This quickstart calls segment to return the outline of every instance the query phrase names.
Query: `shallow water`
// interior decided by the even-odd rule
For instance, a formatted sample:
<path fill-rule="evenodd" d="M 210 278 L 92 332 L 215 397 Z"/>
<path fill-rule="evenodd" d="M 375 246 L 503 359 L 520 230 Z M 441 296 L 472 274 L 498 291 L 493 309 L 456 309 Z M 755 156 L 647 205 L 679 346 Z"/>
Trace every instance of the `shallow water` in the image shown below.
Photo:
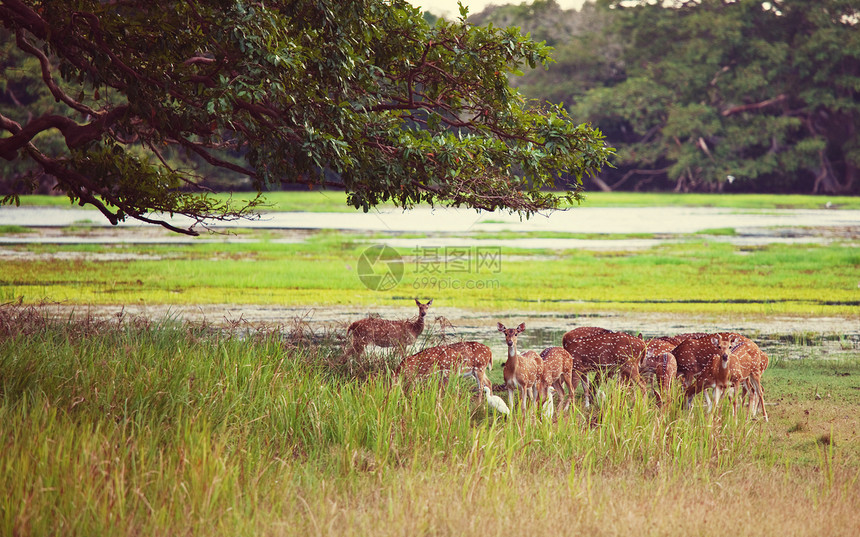
<path fill-rule="evenodd" d="M 646 313 L 638 312 L 601 312 L 585 315 L 579 314 L 523 311 L 500 314 L 446 308 L 428 312 L 425 333 L 419 338 L 414 350 L 447 342 L 465 340 L 482 342 L 492 349 L 495 362 L 500 365 L 506 358 L 506 343 L 497 328 L 498 321 L 509 327 L 526 322 L 526 330 L 518 337 L 518 349 L 540 351 L 547 347 L 561 345 L 562 335 L 570 329 L 581 326 L 599 326 L 649 338 L 688 332 L 738 332 L 754 340 L 773 360 L 786 359 L 834 359 L 860 356 L 860 322 L 855 318 L 833 317 L 799 317 L 784 315 L 730 315 L 719 317 L 709 314 Z M 368 310 L 357 307 L 332 306 L 318 307 L 284 307 L 245 305 L 139 306 L 79 306 L 49 305 L 42 307 L 51 315 L 58 318 L 88 315 L 103 319 L 116 318 L 118 314 L 141 316 L 155 320 L 168 318 L 193 322 L 206 322 L 215 326 L 246 327 L 250 329 L 280 327 L 286 333 L 299 323 L 316 334 L 330 334 L 343 338 L 350 322 L 371 315 L 377 315 L 389 319 L 404 319 L 415 315 L 415 308 L 378 307 Z"/>

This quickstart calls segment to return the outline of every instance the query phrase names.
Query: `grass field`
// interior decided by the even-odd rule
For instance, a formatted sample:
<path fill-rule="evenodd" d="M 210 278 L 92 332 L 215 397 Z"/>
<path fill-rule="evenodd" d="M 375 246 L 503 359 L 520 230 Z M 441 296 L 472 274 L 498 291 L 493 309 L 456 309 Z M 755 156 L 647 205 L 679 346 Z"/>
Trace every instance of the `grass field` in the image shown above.
<path fill-rule="evenodd" d="M 359 257 L 375 241 L 359 234 L 324 232 L 308 235 L 301 243 L 280 242 L 275 232 L 253 232 L 241 236 L 253 242 L 176 245 L 121 244 L 25 245 L 10 247 L 22 254 L 3 261 L 3 274 L 0 278 L 0 301 L 38 303 L 47 300 L 75 304 L 167 304 L 200 303 L 356 305 L 404 305 L 414 296 L 435 297 L 439 306 L 486 310 L 518 310 L 584 312 L 592 310 L 698 312 L 821 315 L 857 315 L 860 254 L 856 240 L 824 244 L 745 247 L 698 238 L 689 241 L 659 245 L 643 252 L 626 251 L 592 252 L 581 250 L 518 250 L 505 247 L 486 249 L 497 261 L 478 270 L 449 270 L 439 261 L 433 264 L 422 261 L 421 252 L 401 251 L 402 277 L 398 285 L 386 291 L 371 291 L 361 282 Z M 465 252 L 476 259 L 479 246 Z"/>
<path fill-rule="evenodd" d="M 7 535 L 505 535 L 525 518 L 530 533 L 671 534 L 721 535 L 748 527 L 763 535 L 853 535 L 860 522 L 860 445 L 857 438 L 860 360 L 850 356 L 826 363 L 778 361 L 766 373 L 771 422 L 732 416 L 728 405 L 712 416 L 698 404 L 691 413 L 675 403 L 663 410 L 611 383 L 600 409 L 585 412 L 581 404 L 554 423 L 528 418 L 496 419 L 473 401 L 469 382 L 456 382 L 440 392 L 434 384 L 404 392 L 387 371 L 389 362 L 365 360 L 345 365 L 332 342 L 307 340 L 299 327 L 285 340 L 280 332 L 259 332 L 242 337 L 198 325 L 120 317 L 111 321 L 48 321 L 31 308 L 6 306 L 0 310 L 0 434 L 4 447 L 0 460 L 0 534 Z"/>
<path fill-rule="evenodd" d="M 50 318 L 38 306 L 45 301 L 70 306 L 185 305 L 282 305 L 363 310 L 412 304 L 414 295 L 434 299 L 434 314 L 457 308 L 475 314 L 525 312 L 568 319 L 596 312 L 669 312 L 675 318 L 834 318 L 860 323 L 860 251 L 857 238 L 836 236 L 821 244 L 738 246 L 716 240 L 733 229 L 713 230 L 642 250 L 499 249 L 497 261 L 477 270 L 432 272 L 423 252 L 401 251 L 403 274 L 399 284 L 385 292 L 369 290 L 358 277 L 361 252 L 390 234 L 238 230 L 230 242 L 205 237 L 182 244 L 100 243 L 103 230 L 84 224 L 56 232 L 56 236 L 92 238 L 92 243 L 3 245 L 0 280 L 0 535 L 342 535 L 508 535 L 513 532 L 604 535 L 856 535 L 860 522 L 860 357 L 856 332 L 826 335 L 810 331 L 767 335 L 771 363 L 763 379 L 770 421 L 733 415 L 728 405 L 709 415 L 699 400 L 691 411 L 682 407 L 680 391 L 663 410 L 609 381 L 601 407 L 587 411 L 580 400 L 554 423 L 520 415 L 506 421 L 491 414 L 473 398 L 474 381 L 458 380 L 441 390 L 434 381 L 405 392 L 390 371 L 400 358 L 387 351 L 345 361 L 336 332 L 313 331 L 293 318 L 258 326 L 238 321 L 224 326 L 131 316 Z M 860 208 L 859 198 L 744 196 L 592 195 L 587 203 L 626 206 L 672 204 L 756 208 Z M 280 210 L 343 210 L 342 193 L 278 193 L 269 200 Z M 43 230 L 8 225 L 0 235 L 41 235 Z M 469 237 L 480 240 L 523 236 L 503 232 Z M 109 233 L 114 240 L 138 231 L 117 228 Z M 556 233 L 530 237 L 587 238 L 578 234 Z M 23 198 L 21 203 L 37 205 L 57 201 Z M 498 364 L 490 376 L 499 383 Z"/>

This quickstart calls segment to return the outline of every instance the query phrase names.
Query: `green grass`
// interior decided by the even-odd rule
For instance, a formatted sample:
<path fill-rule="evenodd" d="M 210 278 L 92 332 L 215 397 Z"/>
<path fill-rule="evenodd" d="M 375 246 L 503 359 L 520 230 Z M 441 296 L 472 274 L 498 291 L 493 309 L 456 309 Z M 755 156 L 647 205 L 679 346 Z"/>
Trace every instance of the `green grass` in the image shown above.
<path fill-rule="evenodd" d="M 414 251 L 402 251 L 404 275 L 398 286 L 382 293 L 365 288 L 358 276 L 358 257 L 368 245 L 360 243 L 361 235 L 326 232 L 313 234 L 303 243 L 282 243 L 266 240 L 244 244 L 201 243 L 188 245 L 34 245 L 13 247 L 40 256 L 39 264 L 26 259 L 4 261 L 4 272 L 0 282 L 0 300 L 38 303 L 45 300 L 79 304 L 183 304 L 396 305 L 417 296 L 436 298 L 437 307 L 454 307 L 484 311 L 497 310 L 583 312 L 596 310 L 693 312 L 822 315 L 857 315 L 857 273 L 860 257 L 855 241 L 822 245 L 773 245 L 750 248 L 703 240 L 661 245 L 642 252 L 539 251 L 502 248 L 498 264 L 478 270 L 454 270 L 443 263 L 417 262 Z M 116 255 L 116 260 L 93 260 L 86 256 L 98 253 Z M 68 259 L 76 251 L 86 255 Z"/>
<path fill-rule="evenodd" d="M 640 207 L 663 206 L 714 207 L 752 209 L 770 209 L 781 208 L 804 209 L 819 209 L 826 208 L 828 201 L 833 209 L 860 209 L 860 197 L 763 194 L 693 194 L 671 193 L 605 192 L 587 192 L 582 207 Z M 271 192 L 265 193 L 264 197 L 268 206 L 261 210 L 313 212 L 353 212 L 357 210 L 346 204 L 346 194 L 341 191 L 327 191 L 303 191 Z M 20 197 L 21 206 L 55 206 L 75 208 L 66 197 L 58 196 L 33 195 Z M 252 198 L 251 193 L 236 193 L 233 197 L 238 200 Z M 219 197 L 226 199 L 228 194 L 220 194 Z M 391 203 L 382 207 L 394 207 Z"/>
<path fill-rule="evenodd" d="M 857 373 L 857 355 L 827 370 L 785 360 L 768 370 L 765 377 L 768 400 L 776 402 L 769 423 L 733 417 L 727 405 L 711 416 L 698 403 L 690 413 L 676 401 L 662 410 L 611 382 L 606 385 L 607 399 L 598 410 L 586 411 L 580 405 L 554 423 L 529 418 L 495 419 L 473 401 L 469 382 L 453 382 L 442 391 L 434 381 L 404 392 L 388 371 L 392 360 L 343 363 L 336 341 L 313 342 L 299 329 L 285 340 L 281 331 L 228 332 L 174 322 L 119 318 L 112 321 L 47 321 L 29 308 L 0 308 L 0 434 L 4 444 L 0 456 L 0 535 L 317 535 L 488 534 L 505 534 L 524 516 L 535 534 L 593 530 L 603 534 L 639 533 L 724 535 L 726 526 L 705 515 L 715 509 L 731 512 L 731 524 L 763 528 L 763 533 L 850 535 L 860 525 L 860 457 L 856 433 L 860 395 L 843 376 L 825 399 L 810 398 L 811 388 L 832 378 L 831 371 Z M 822 426 L 831 440 L 822 442 Z"/>

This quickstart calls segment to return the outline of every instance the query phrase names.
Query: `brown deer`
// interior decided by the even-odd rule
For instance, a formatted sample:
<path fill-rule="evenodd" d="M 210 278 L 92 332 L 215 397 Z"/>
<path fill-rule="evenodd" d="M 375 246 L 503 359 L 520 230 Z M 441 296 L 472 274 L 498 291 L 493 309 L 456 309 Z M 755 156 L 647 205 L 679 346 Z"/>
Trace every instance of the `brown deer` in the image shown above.
<path fill-rule="evenodd" d="M 645 342 L 641 339 L 622 332 L 606 331 L 586 338 L 569 338 L 564 343 L 564 347 L 575 360 L 581 360 L 583 369 L 582 373 L 593 371 L 610 374 L 620 372 L 622 379 L 635 384 L 644 392 L 644 383 L 639 374 L 639 364 L 645 352 L 646 346 Z M 593 393 L 596 383 L 592 383 L 591 388 Z"/>
<path fill-rule="evenodd" d="M 663 396 L 667 394 L 671 388 L 671 384 L 677 373 L 677 362 L 672 352 L 681 341 L 671 336 L 664 336 L 651 339 L 646 342 L 646 350 L 639 367 L 639 371 L 643 378 L 654 378 L 657 387 L 652 388 L 659 405 L 663 404 Z"/>
<path fill-rule="evenodd" d="M 477 342 L 460 342 L 451 344 L 428 348 L 405 358 L 398 367 L 394 374 L 402 374 L 408 383 L 420 376 L 428 376 L 437 371 L 441 373 L 443 383 L 447 381 L 448 376 L 452 371 L 456 374 L 469 374 L 475 377 L 479 385 L 479 400 L 483 399 L 485 385 L 491 389 L 492 385 L 486 375 L 486 369 L 492 369 L 492 353 L 490 347 Z"/>
<path fill-rule="evenodd" d="M 724 338 L 735 338 L 737 342 L 737 348 L 735 354 L 736 360 L 732 371 L 733 387 L 735 388 L 734 403 L 735 409 L 742 396 L 739 390 L 739 385 L 750 392 L 749 405 L 750 414 L 754 417 L 760 405 L 765 421 L 769 421 L 766 410 L 761 382 L 761 377 L 769 362 L 769 358 L 758 346 L 755 342 L 745 336 L 730 332 L 723 332 L 718 335 Z"/>
<path fill-rule="evenodd" d="M 742 397 L 738 390 L 741 385 L 753 393 L 749 402 L 750 412 L 754 416 L 760 404 L 765 420 L 768 421 L 761 383 L 761 376 L 768 363 L 768 358 L 753 341 L 743 335 L 731 332 L 721 332 L 704 337 L 700 336 L 688 339 L 677 346 L 673 352 L 677 362 L 678 376 L 683 379 L 685 386 L 690 387 L 705 365 L 709 363 L 713 355 L 719 353 L 720 344 L 714 344 L 714 337 L 726 341 L 734 339 L 736 348 L 733 352 L 735 359 L 732 363 L 732 386 L 735 392 L 733 403 L 735 407 Z M 709 403 L 709 398 L 706 393 L 706 399 Z"/>
<path fill-rule="evenodd" d="M 347 335 L 351 341 L 351 346 L 348 354 L 360 356 L 367 345 L 372 344 L 381 347 L 398 347 L 402 355 L 408 345 L 413 344 L 424 329 L 426 313 L 433 301 L 432 299 L 423 305 L 416 297 L 415 302 L 419 309 L 417 320 L 386 320 L 376 317 L 369 317 L 353 322 L 347 330 Z"/>
<path fill-rule="evenodd" d="M 707 341 L 711 346 L 698 346 L 702 351 L 696 358 L 699 370 L 694 379 L 685 392 L 685 405 L 690 406 L 695 395 L 708 388 L 714 388 L 714 408 L 718 405 L 722 393 L 734 384 L 732 370 L 737 368 L 736 358 L 733 354 L 741 344 L 740 340 L 734 336 L 724 338 L 715 335 L 709 338 L 698 338 Z M 711 401 L 705 393 L 709 413 L 711 410 Z M 733 410 L 736 410 L 736 405 L 733 405 Z"/>
<path fill-rule="evenodd" d="M 677 375 L 682 381 L 685 388 L 691 386 L 701 371 L 705 364 L 710 364 L 712 357 L 720 352 L 719 345 L 715 342 L 720 339 L 714 335 L 708 337 L 702 337 L 686 339 L 679 344 L 672 352 L 676 361 Z"/>
<path fill-rule="evenodd" d="M 763 390 L 761 384 L 761 377 L 763 373 L 767 368 L 769 364 L 769 357 L 759 349 L 759 355 L 758 366 L 755 371 L 750 377 L 756 384 L 755 386 L 749 386 L 749 382 L 744 384 L 744 392 L 751 392 L 749 404 L 752 416 L 756 415 L 758 405 L 760 403 L 765 421 L 769 421 L 763 398 Z M 760 397 L 756 400 L 751 396 L 756 394 Z"/>
<path fill-rule="evenodd" d="M 504 334 L 508 349 L 507 359 L 505 363 L 503 374 L 508 396 L 508 405 L 513 408 L 513 395 L 515 390 L 520 392 L 522 400 L 522 407 L 524 411 L 527 404 L 527 397 L 535 398 L 534 389 L 542 368 L 542 361 L 539 355 L 533 351 L 528 351 L 521 356 L 517 351 L 517 336 L 525 330 L 525 323 L 522 323 L 515 328 L 507 329 L 502 323 L 498 323 L 498 330 Z"/>
<path fill-rule="evenodd" d="M 538 404 L 547 397 L 550 386 L 554 388 L 561 398 L 559 405 L 562 409 L 568 409 L 574 396 L 575 391 L 581 380 L 580 372 L 573 370 L 573 360 L 570 354 L 561 347 L 549 347 L 540 353 L 543 363 L 537 382 L 537 398 Z M 564 385 L 568 388 L 565 394 Z"/>
<path fill-rule="evenodd" d="M 610 332 L 612 331 L 601 327 L 577 327 L 565 333 L 562 339 L 562 346 L 566 348 L 571 341 L 575 340 L 582 339 Z"/>

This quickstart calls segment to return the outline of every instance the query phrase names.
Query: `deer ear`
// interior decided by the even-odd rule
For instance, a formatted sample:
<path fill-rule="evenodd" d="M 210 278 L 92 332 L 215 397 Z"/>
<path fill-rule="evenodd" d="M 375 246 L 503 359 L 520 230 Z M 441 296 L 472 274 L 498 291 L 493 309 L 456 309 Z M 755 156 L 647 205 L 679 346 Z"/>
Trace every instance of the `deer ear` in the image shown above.
<path fill-rule="evenodd" d="M 430 299 L 428 303 L 427 304 L 428 306 L 432 304 L 433 303 L 433 299 Z"/>
<path fill-rule="evenodd" d="M 421 304 L 418 298 L 413 299 L 415 300 L 416 305 L 419 305 L 420 307 Z"/>
<path fill-rule="evenodd" d="M 719 338 L 715 337 L 713 337 L 712 336 L 711 341 L 714 346 L 719 346 Z"/>
<path fill-rule="evenodd" d="M 503 324 L 499 322 L 498 325 L 498 331 L 502 332 L 506 329 L 505 328 Z"/>
<path fill-rule="evenodd" d="M 517 328 L 517 331 L 520 332 L 524 331 L 525 329 L 525 323 L 521 323 Z"/>

